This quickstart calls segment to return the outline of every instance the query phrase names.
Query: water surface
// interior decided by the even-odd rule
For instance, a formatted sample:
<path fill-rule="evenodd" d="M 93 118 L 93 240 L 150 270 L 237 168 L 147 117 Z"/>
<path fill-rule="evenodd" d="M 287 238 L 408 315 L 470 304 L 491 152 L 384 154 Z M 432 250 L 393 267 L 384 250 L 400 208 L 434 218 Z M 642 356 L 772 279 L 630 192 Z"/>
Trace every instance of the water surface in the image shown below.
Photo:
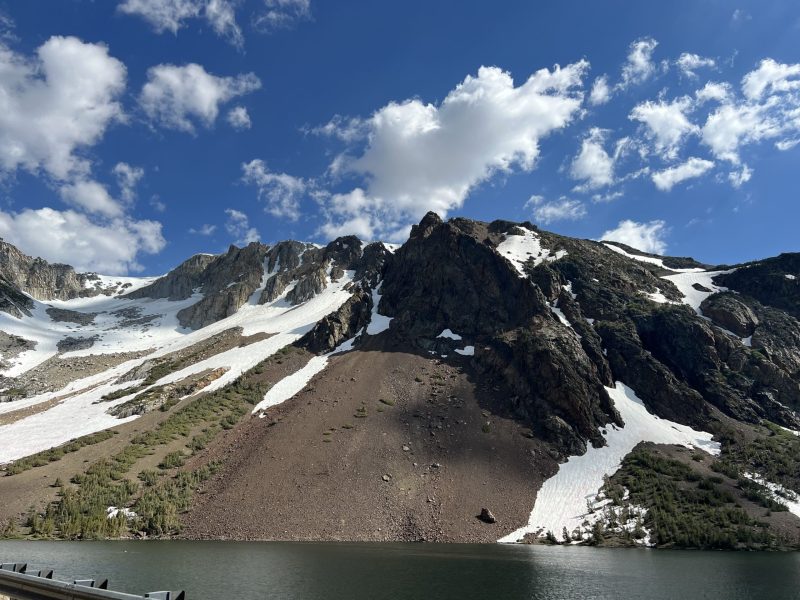
<path fill-rule="evenodd" d="M 50 542 L 4 541 L 0 543 L 0 562 L 26 562 L 36 567 L 56 569 L 56 579 L 108 578 L 112 589 L 132 593 L 169 589 L 185 589 L 188 600 L 257 599 L 303 600 L 504 599 L 615 599 L 701 599 L 740 600 L 759 598 L 778 600 L 800 598 L 800 553 L 750 553 L 581 548 L 569 547 L 482 545 L 196 542 L 172 541 L 125 542 Z"/>

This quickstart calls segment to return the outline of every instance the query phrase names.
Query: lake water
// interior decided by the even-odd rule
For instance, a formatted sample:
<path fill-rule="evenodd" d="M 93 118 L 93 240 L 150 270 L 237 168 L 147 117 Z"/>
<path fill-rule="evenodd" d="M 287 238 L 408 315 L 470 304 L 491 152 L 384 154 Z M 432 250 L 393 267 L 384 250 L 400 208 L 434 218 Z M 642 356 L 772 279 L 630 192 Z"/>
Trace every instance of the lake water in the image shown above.
<path fill-rule="evenodd" d="M 158 541 L 138 542 L 52 542 L 0 541 L 0 562 L 28 562 L 31 566 L 54 568 L 56 579 L 108 578 L 112 589 L 134 594 L 166 589 L 186 589 L 188 600 L 218 600 L 271 599 L 289 600 L 514 599 L 650 599 L 672 599 L 779 600 L 800 598 L 800 553 L 744 553 L 529 546 L 428 544 L 271 543 Z"/>

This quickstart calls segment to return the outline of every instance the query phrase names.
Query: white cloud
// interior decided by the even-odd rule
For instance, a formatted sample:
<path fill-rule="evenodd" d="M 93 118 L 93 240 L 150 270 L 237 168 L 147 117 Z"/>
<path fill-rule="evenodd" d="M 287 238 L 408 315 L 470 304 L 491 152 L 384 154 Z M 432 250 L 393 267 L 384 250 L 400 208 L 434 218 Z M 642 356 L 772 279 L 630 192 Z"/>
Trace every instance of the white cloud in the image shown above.
<path fill-rule="evenodd" d="M 731 85 L 725 82 L 721 83 L 715 82 L 707 82 L 703 87 L 695 92 L 695 97 L 699 105 L 709 101 L 714 101 L 722 103 L 728 102 L 732 96 L 732 90 Z"/>
<path fill-rule="evenodd" d="M 688 53 L 682 53 L 675 63 L 678 67 L 684 76 L 693 79 L 697 77 L 695 71 L 701 68 L 712 68 L 716 66 L 715 60 L 710 58 L 702 57 L 696 54 Z"/>
<path fill-rule="evenodd" d="M 610 185 L 614 182 L 614 160 L 606 151 L 603 146 L 607 131 L 597 128 L 592 128 L 582 142 L 580 151 L 571 164 L 570 173 L 573 178 L 584 182 L 578 191 L 584 191 Z"/>
<path fill-rule="evenodd" d="M 742 81 L 742 88 L 745 95 L 749 100 L 760 100 L 768 90 L 773 94 L 781 92 L 787 92 L 800 89 L 800 64 L 781 64 L 769 58 L 761 61 L 757 69 L 746 74 Z"/>
<path fill-rule="evenodd" d="M 667 246 L 664 238 L 668 232 L 665 222 L 661 220 L 654 220 L 647 223 L 640 223 L 630 220 L 619 221 L 617 228 L 604 232 L 600 240 L 619 242 L 644 252 L 656 254 L 664 254 Z"/>
<path fill-rule="evenodd" d="M 263 0 L 264 8 L 263 12 L 254 18 L 254 25 L 261 30 L 269 32 L 293 27 L 297 22 L 311 19 L 311 4 L 310 0 Z"/>
<path fill-rule="evenodd" d="M 266 211 L 275 216 L 288 218 L 292 220 L 297 220 L 300 214 L 299 209 L 300 200 L 310 186 L 304 179 L 292 176 L 285 173 L 275 173 L 270 171 L 263 160 L 255 159 L 242 165 L 243 174 L 242 181 L 257 186 L 259 198 L 266 200 Z"/>
<path fill-rule="evenodd" d="M 83 43 L 79 38 L 54 36 L 37 49 L 36 59 L 29 59 L 0 44 L 0 170 L 10 173 L 20 167 L 34 173 L 42 169 L 55 179 L 64 180 L 89 171 L 91 163 L 77 153 L 96 144 L 103 136 L 109 125 L 124 118 L 123 111 L 118 100 L 125 87 L 126 69 L 122 63 L 109 55 L 107 48 L 100 44 Z"/>
<path fill-rule="evenodd" d="M 229 111 L 227 115 L 227 122 L 236 130 L 240 130 L 250 129 L 252 124 L 249 114 L 246 108 L 242 106 L 236 106 Z"/>
<path fill-rule="evenodd" d="M 203 2 L 196 0 L 126 0 L 117 6 L 117 10 L 123 13 L 131 15 L 137 15 L 143 18 L 158 32 L 171 31 L 174 35 L 184 25 L 183 21 L 200 16 Z"/>
<path fill-rule="evenodd" d="M 616 191 L 612 192 L 593 194 L 592 201 L 596 203 L 606 203 L 611 202 L 620 198 L 624 196 L 624 193 L 621 191 Z"/>
<path fill-rule="evenodd" d="M 139 182 L 144 176 L 144 169 L 140 167 L 134 167 L 124 162 L 121 162 L 116 164 L 111 173 L 115 176 L 120 191 L 120 195 L 123 200 L 128 203 L 132 203 L 136 196 L 136 191 L 135 189 Z"/>
<path fill-rule="evenodd" d="M 226 38 L 237 47 L 242 47 L 244 42 L 242 32 L 236 21 L 235 8 L 235 1 L 229 0 L 126 0 L 118 5 L 118 11 L 125 14 L 139 16 L 148 22 L 157 33 L 163 33 L 168 31 L 175 34 L 191 19 L 204 18 L 215 32 L 221 37 Z"/>
<path fill-rule="evenodd" d="M 221 37 L 226 38 L 236 47 L 242 48 L 244 44 L 244 38 L 241 30 L 236 21 L 234 3 L 230 0 L 209 0 L 205 6 L 205 17 L 216 33 Z"/>
<path fill-rule="evenodd" d="M 701 133 L 703 143 L 710 147 L 713 154 L 718 158 L 736 164 L 740 162 L 739 152 L 740 146 L 780 135 L 782 128 L 778 119 L 770 114 L 769 107 L 761 105 L 745 104 L 724 104 L 717 109 L 708 116 Z"/>
<path fill-rule="evenodd" d="M 734 188 L 738 188 L 751 179 L 753 171 L 747 165 L 743 165 L 739 171 L 733 171 L 728 174 L 728 178 L 731 184 Z"/>
<path fill-rule="evenodd" d="M 670 159 L 675 157 L 683 140 L 688 134 L 696 132 L 698 128 L 688 120 L 685 113 L 692 109 L 692 100 L 686 96 L 668 102 L 663 100 L 655 101 L 646 101 L 635 106 L 628 118 L 646 124 L 648 137 L 654 142 L 655 151 L 664 157 Z"/>
<path fill-rule="evenodd" d="M 115 219 L 105 223 L 96 223 L 86 216 L 71 210 L 60 211 L 49 208 L 43 208 L 38 210 L 26 209 L 18 213 L 0 212 L 0 237 L 17 246 L 27 253 L 54 262 L 62 262 L 72 265 L 79 271 L 94 271 L 107 274 L 124 274 L 130 271 L 140 271 L 143 267 L 136 261 L 139 253 L 153 254 L 163 249 L 165 241 L 161 233 L 161 224 L 153 221 L 143 220 Z"/>
<path fill-rule="evenodd" d="M 653 53 L 658 44 L 657 41 L 651 38 L 641 38 L 631 43 L 627 60 L 622 70 L 622 80 L 618 87 L 624 89 L 634 84 L 638 84 L 643 82 L 650 78 L 656 71 L 656 67 L 652 60 Z"/>
<path fill-rule="evenodd" d="M 150 206 L 156 211 L 162 213 L 166 211 L 167 207 L 166 203 L 163 202 L 158 194 L 154 194 L 150 199 Z"/>
<path fill-rule="evenodd" d="M 612 91 L 608 83 L 608 79 L 607 75 L 603 75 L 596 78 L 593 84 L 589 97 L 589 103 L 595 106 L 605 104 L 611 99 Z"/>
<path fill-rule="evenodd" d="M 682 164 L 659 171 L 652 174 L 652 179 L 657 188 L 662 191 L 670 191 L 675 185 L 689 179 L 700 177 L 709 170 L 714 167 L 714 162 L 696 157 L 691 157 Z"/>
<path fill-rule="evenodd" d="M 121 217 L 124 212 L 119 203 L 112 198 L 104 186 L 95 181 L 89 180 L 79 180 L 73 183 L 62 186 L 59 191 L 61 196 L 64 201 L 87 212 L 101 215 L 105 217 Z"/>
<path fill-rule="evenodd" d="M 348 143 L 364 139 L 369 135 L 369 122 L 358 118 L 349 118 L 339 115 L 335 115 L 328 123 L 314 127 L 306 127 L 302 128 L 303 133 L 335 138 Z"/>
<path fill-rule="evenodd" d="M 525 208 L 531 208 L 535 220 L 546 225 L 556 221 L 567 220 L 577 220 L 586 216 L 587 212 L 584 204 L 579 201 L 570 199 L 563 196 L 557 200 L 548 202 L 542 196 L 534 195 L 525 203 Z"/>
<path fill-rule="evenodd" d="M 778 150 L 785 151 L 792 149 L 800 143 L 800 138 L 795 138 L 791 139 L 787 139 L 781 140 L 775 143 L 775 145 Z"/>
<path fill-rule="evenodd" d="M 164 127 L 194 133 L 197 120 L 206 127 L 212 127 L 217 117 L 221 105 L 234 98 L 261 88 L 261 81 L 252 73 L 242 74 L 235 77 L 219 77 L 207 72 L 201 65 L 191 63 L 184 66 L 164 64 L 148 69 L 148 80 L 140 94 L 139 103 L 149 118 Z"/>
<path fill-rule="evenodd" d="M 225 225 L 226 230 L 231 236 L 235 238 L 235 243 L 239 245 L 245 245 L 260 240 L 259 232 L 255 228 L 250 226 L 249 220 L 246 214 L 240 211 L 229 208 L 224 211 L 228 215 L 228 219 Z"/>
<path fill-rule="evenodd" d="M 199 235 L 206 236 L 210 236 L 216 231 L 217 227 L 216 225 L 208 224 L 203 224 L 199 229 L 191 228 L 189 229 L 189 233 Z"/>
<path fill-rule="evenodd" d="M 579 89 L 589 63 L 582 61 L 566 67 L 540 70 L 516 88 L 510 74 L 495 67 L 480 67 L 477 76 L 469 76 L 446 96 L 440 105 L 426 104 L 418 99 L 390 103 L 377 111 L 365 122 L 369 132 L 367 145 L 359 157 L 341 156 L 334 161 L 338 171 L 364 175 L 366 185 L 349 193 L 333 195 L 325 206 L 329 219 L 321 230 L 325 234 L 358 230 L 366 239 L 400 237 L 407 231 L 409 223 L 418 219 L 430 209 L 443 216 L 462 206 L 471 189 L 500 172 L 510 173 L 515 168 L 531 171 L 539 154 L 539 140 L 568 124 L 578 113 L 583 98 Z"/>

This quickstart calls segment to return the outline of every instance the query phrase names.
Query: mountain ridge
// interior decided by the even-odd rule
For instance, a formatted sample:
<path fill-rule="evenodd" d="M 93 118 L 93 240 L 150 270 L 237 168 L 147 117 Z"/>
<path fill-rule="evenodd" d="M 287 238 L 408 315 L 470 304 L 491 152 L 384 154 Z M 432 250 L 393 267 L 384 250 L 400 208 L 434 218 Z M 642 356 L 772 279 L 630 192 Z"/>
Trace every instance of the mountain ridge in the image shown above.
<path fill-rule="evenodd" d="M 53 285 L 43 296 L 74 295 L 69 299 L 36 300 L 14 283 L 7 283 L 10 309 L 0 312 L 1 395 L 0 438 L 13 441 L 60 410 L 83 436 L 126 427 L 137 418 L 167 423 L 215 397 L 248 399 L 230 406 L 227 425 L 204 416 L 209 439 L 202 448 L 172 450 L 201 468 L 228 437 L 228 426 L 267 441 L 257 428 L 277 410 L 288 423 L 318 418 L 300 410 L 301 397 L 327 411 L 320 390 L 334 390 L 349 368 L 362 372 L 371 357 L 395 357 L 398 368 L 368 374 L 377 391 L 354 386 L 360 398 L 340 398 L 362 425 L 386 417 L 387 410 L 433 421 L 433 429 L 414 433 L 414 445 L 387 460 L 401 470 L 414 447 L 427 448 L 435 439 L 446 456 L 456 451 L 454 444 L 500 443 L 491 421 L 508 435 L 517 428 L 537 449 L 506 446 L 532 481 L 559 482 L 552 470 L 569 457 L 604 456 L 616 448 L 612 432 L 631 430 L 618 408 L 628 402 L 620 392 L 623 381 L 636 410 L 718 440 L 709 460 L 745 482 L 753 473 L 771 485 L 739 482 L 732 493 L 741 506 L 748 494 L 781 503 L 776 485 L 788 495 L 799 487 L 790 458 L 777 471 L 742 449 L 779 435 L 781 453 L 795 442 L 770 427 L 800 430 L 800 324 L 795 317 L 800 257 L 792 253 L 739 266 L 713 267 L 690 259 L 647 255 L 622 244 L 573 239 L 544 231 L 530 223 L 481 222 L 458 218 L 444 221 L 432 212 L 411 229 L 409 240 L 398 249 L 345 236 L 323 247 L 291 241 L 268 246 L 258 242 L 214 256 L 195 255 L 159 279 L 70 278 L 67 287 L 44 266 L 45 277 L 22 277 L 31 262 L 7 250 L 0 274 L 34 290 Z M 519 530 L 527 540 L 544 539 L 547 532 L 519 521 L 521 480 L 515 490 L 515 508 L 503 518 L 505 530 L 475 529 L 466 516 L 466 488 L 445 487 L 461 520 L 430 512 L 429 502 L 417 504 L 415 486 L 402 486 L 407 498 L 369 519 L 430 518 L 425 528 L 389 526 L 396 539 L 499 539 Z M 769 536 L 757 538 L 756 509 L 748 505 L 747 526 L 733 547 L 791 546 L 796 543 L 790 518 L 780 515 Z M 468 387 L 452 397 L 433 384 L 427 401 L 410 390 L 425 385 L 401 370 L 429 363 Z M 608 516 L 601 524 L 608 538 L 636 543 L 632 529 L 648 528 L 654 545 L 669 545 L 650 507 L 630 528 Z M 209 485 L 236 485 L 254 449 L 234 448 Z M 0 461 L 26 465 L 26 456 L 69 441 L 65 434 L 52 434 L 1 454 Z M 451 429 L 459 420 L 449 405 L 464 394 L 471 414 L 487 418 L 477 438 Z M 587 543 L 595 539 L 598 520 L 587 517 L 586 522 L 571 522 L 545 539 L 564 539 L 576 533 Z M 326 491 L 344 503 L 344 489 L 355 487 L 372 496 L 366 481 L 343 474 Z M 301 434 L 291 458 L 302 473 L 315 442 Z M 281 355 L 307 358 L 275 382 L 256 373 L 281 369 Z M 351 539 L 374 538 L 352 523 L 329 535 Z M 180 516 L 171 527 L 155 532 L 136 520 L 121 529 L 164 534 L 180 530 Z M 92 374 L 66 383 L 60 372 L 77 363 Z M 271 406 L 246 419 L 246 403 L 257 404 L 269 396 Z M 140 490 L 124 497 L 134 513 L 147 495 Z M 502 489 L 503 479 L 497 465 L 483 475 Z M 456 475 L 476 484 L 467 462 L 458 466 Z M 390 386 L 395 396 L 374 404 L 382 386 Z M 226 523 L 231 515 L 217 503 L 213 518 Z M 358 444 L 384 445 L 364 430 Z M 602 495 L 603 480 L 579 482 Z M 126 467 L 126 472 L 150 464 L 142 456 Z M 91 453 L 109 442 L 102 440 L 76 452 Z M 280 538 L 277 529 L 261 528 L 257 535 Z M 147 449 L 158 454 L 176 443 L 159 443 Z M 441 472 L 429 468 L 425 475 L 441 483 Z M 473 455 L 474 467 L 491 459 Z M 626 445 L 616 464 L 635 449 Z M 24 480 L 27 469 L 9 479 Z M 192 523 L 192 505 L 183 521 Z M 641 431 L 661 431 L 652 423 Z M 127 437 L 136 449 L 142 440 Z M 620 498 L 619 509 L 632 510 Z M 184 435 L 201 435 L 191 427 Z"/>

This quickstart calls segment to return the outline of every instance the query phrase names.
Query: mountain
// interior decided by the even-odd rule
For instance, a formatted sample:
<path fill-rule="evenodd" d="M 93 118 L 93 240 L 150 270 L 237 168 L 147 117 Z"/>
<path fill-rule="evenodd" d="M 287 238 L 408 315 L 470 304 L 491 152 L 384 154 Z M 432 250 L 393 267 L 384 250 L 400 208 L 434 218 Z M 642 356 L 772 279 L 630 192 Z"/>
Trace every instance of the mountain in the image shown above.
<path fill-rule="evenodd" d="M 0 518 L 7 536 L 63 537 L 178 536 L 193 538 L 571 542 L 666 547 L 784 549 L 800 547 L 800 399 L 800 253 L 740 265 L 709 266 L 688 258 L 655 256 L 617 243 L 573 239 L 544 231 L 529 223 L 443 220 L 429 212 L 400 247 L 343 237 L 323 246 L 292 241 L 230 248 L 221 255 L 195 255 L 161 278 L 119 278 L 88 274 L 26 256 L 8 244 L 0 245 L 0 453 Z"/>

